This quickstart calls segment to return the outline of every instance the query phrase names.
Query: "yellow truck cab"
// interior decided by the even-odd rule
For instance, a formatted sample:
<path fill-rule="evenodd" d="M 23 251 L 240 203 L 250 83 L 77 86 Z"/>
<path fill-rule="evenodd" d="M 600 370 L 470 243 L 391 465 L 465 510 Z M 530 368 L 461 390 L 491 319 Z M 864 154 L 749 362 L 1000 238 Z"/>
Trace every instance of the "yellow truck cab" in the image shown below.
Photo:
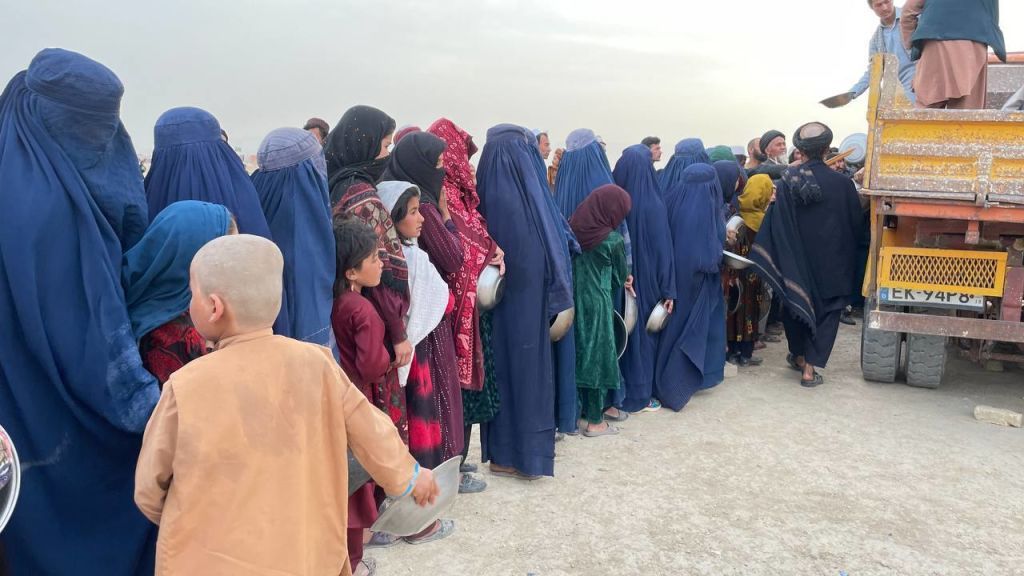
<path fill-rule="evenodd" d="M 1024 292 L 1024 113 L 998 110 L 935 110 L 914 108 L 906 98 L 898 78 L 896 58 L 877 56 L 872 65 L 872 80 L 868 111 L 868 146 L 862 194 L 870 200 L 871 241 L 864 287 L 866 302 L 862 336 L 861 367 L 866 380 L 892 383 L 904 374 L 908 385 L 929 388 L 939 387 L 950 350 L 978 361 L 1024 362 L 1024 324 L 1021 317 Z M 1024 83 L 1024 65 L 990 66 L 990 106 L 999 105 Z"/>

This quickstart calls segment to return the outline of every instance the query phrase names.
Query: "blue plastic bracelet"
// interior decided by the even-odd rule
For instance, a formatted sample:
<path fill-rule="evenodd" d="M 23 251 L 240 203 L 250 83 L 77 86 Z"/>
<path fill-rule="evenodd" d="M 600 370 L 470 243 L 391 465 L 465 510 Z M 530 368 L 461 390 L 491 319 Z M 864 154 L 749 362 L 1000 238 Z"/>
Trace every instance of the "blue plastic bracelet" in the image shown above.
<path fill-rule="evenodd" d="M 420 471 L 420 466 L 418 462 L 416 462 L 414 468 L 413 475 L 406 490 L 399 496 L 399 498 L 403 497 L 409 494 L 413 489 L 418 478 Z"/>

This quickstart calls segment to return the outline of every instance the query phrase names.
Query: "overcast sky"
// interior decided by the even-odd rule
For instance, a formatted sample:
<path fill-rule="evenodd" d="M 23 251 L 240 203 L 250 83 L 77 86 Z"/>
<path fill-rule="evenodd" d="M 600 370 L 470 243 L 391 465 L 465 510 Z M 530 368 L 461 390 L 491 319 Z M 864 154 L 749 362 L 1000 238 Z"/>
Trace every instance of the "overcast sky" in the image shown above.
<path fill-rule="evenodd" d="M 425 126 L 444 115 L 470 131 L 482 145 L 487 127 L 505 121 L 548 130 L 559 147 L 570 130 L 588 126 L 606 138 L 612 163 L 622 148 L 648 135 L 660 135 L 667 147 L 683 137 L 701 137 L 707 145 L 739 145 L 773 127 L 789 134 L 804 121 L 821 120 L 831 125 L 838 138 L 866 129 L 866 96 L 841 110 L 825 110 L 816 101 L 851 87 L 867 67 L 867 44 L 877 21 L 864 0 L 654 0 L 623 2 L 619 0 L 361 0 L 175 0 L 156 3 L 145 0 L 13 0 L 5 2 L 0 74 L 5 80 L 24 68 L 39 49 L 54 46 L 82 52 L 112 68 L 126 85 L 122 116 L 140 154 L 151 152 L 153 123 L 164 110 L 178 106 L 199 106 L 215 114 L 243 153 L 253 153 L 266 132 L 284 125 L 301 126 L 310 115 L 323 117 L 333 126 L 348 106 L 365 103 L 384 109 L 399 123 Z M 1009 49 L 1024 49 L 1024 1 L 1002 2 L 1002 25 Z"/>

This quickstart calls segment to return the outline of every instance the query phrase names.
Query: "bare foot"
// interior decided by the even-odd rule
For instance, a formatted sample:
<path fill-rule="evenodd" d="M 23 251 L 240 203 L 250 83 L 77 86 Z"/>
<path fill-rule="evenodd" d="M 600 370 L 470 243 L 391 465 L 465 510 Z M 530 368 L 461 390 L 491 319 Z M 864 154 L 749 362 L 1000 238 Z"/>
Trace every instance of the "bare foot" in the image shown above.
<path fill-rule="evenodd" d="M 608 429 L 609 425 L 606 421 L 599 424 L 588 423 L 588 429 L 587 427 L 588 432 L 594 433 L 598 432 L 602 432 Z"/>

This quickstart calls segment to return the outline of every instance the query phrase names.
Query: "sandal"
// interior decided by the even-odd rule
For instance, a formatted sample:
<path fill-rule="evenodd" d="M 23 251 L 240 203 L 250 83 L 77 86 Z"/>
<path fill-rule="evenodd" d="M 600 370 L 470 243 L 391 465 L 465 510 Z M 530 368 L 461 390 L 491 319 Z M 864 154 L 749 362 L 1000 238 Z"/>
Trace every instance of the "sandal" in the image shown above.
<path fill-rule="evenodd" d="M 611 422 L 624 422 L 629 418 L 629 414 L 623 410 L 616 408 L 618 415 L 616 416 L 611 416 L 606 411 L 603 415 L 605 420 Z"/>
<path fill-rule="evenodd" d="M 459 494 L 470 494 L 484 492 L 488 484 L 486 482 L 467 473 L 468 474 L 463 474 L 460 480 L 458 491 Z"/>
<path fill-rule="evenodd" d="M 813 376 L 810 380 L 806 380 L 801 377 L 800 383 L 801 387 L 810 388 L 816 387 L 824 383 L 823 377 L 819 373 L 815 372 Z"/>
<path fill-rule="evenodd" d="M 519 480 L 530 481 L 538 480 L 542 476 L 537 476 L 524 474 L 514 468 L 502 466 L 491 463 L 490 466 L 490 471 L 492 475 L 517 479 Z"/>
<path fill-rule="evenodd" d="M 604 430 L 596 431 L 591 431 L 589 426 L 582 431 L 583 436 L 590 438 L 594 438 L 603 436 L 618 435 L 619 433 L 619 429 L 609 423 Z"/>
<path fill-rule="evenodd" d="M 364 545 L 364 549 L 389 548 L 398 544 L 401 542 L 401 538 L 384 532 L 373 532 L 369 541 Z"/>
<path fill-rule="evenodd" d="M 353 576 L 374 576 L 376 573 L 376 563 L 374 559 L 370 558 L 364 558 L 357 564 L 356 568 L 353 572 Z"/>
<path fill-rule="evenodd" d="M 454 532 L 455 524 L 453 520 L 447 519 L 440 519 L 435 522 L 436 529 L 429 535 L 417 538 L 408 537 L 404 538 L 407 543 L 413 545 L 418 545 L 436 541 L 443 539 L 449 536 Z"/>
<path fill-rule="evenodd" d="M 786 360 L 790 368 L 793 370 L 801 372 L 803 371 L 803 366 L 799 365 L 796 360 L 796 357 L 793 356 L 793 354 L 787 354 Z"/>

